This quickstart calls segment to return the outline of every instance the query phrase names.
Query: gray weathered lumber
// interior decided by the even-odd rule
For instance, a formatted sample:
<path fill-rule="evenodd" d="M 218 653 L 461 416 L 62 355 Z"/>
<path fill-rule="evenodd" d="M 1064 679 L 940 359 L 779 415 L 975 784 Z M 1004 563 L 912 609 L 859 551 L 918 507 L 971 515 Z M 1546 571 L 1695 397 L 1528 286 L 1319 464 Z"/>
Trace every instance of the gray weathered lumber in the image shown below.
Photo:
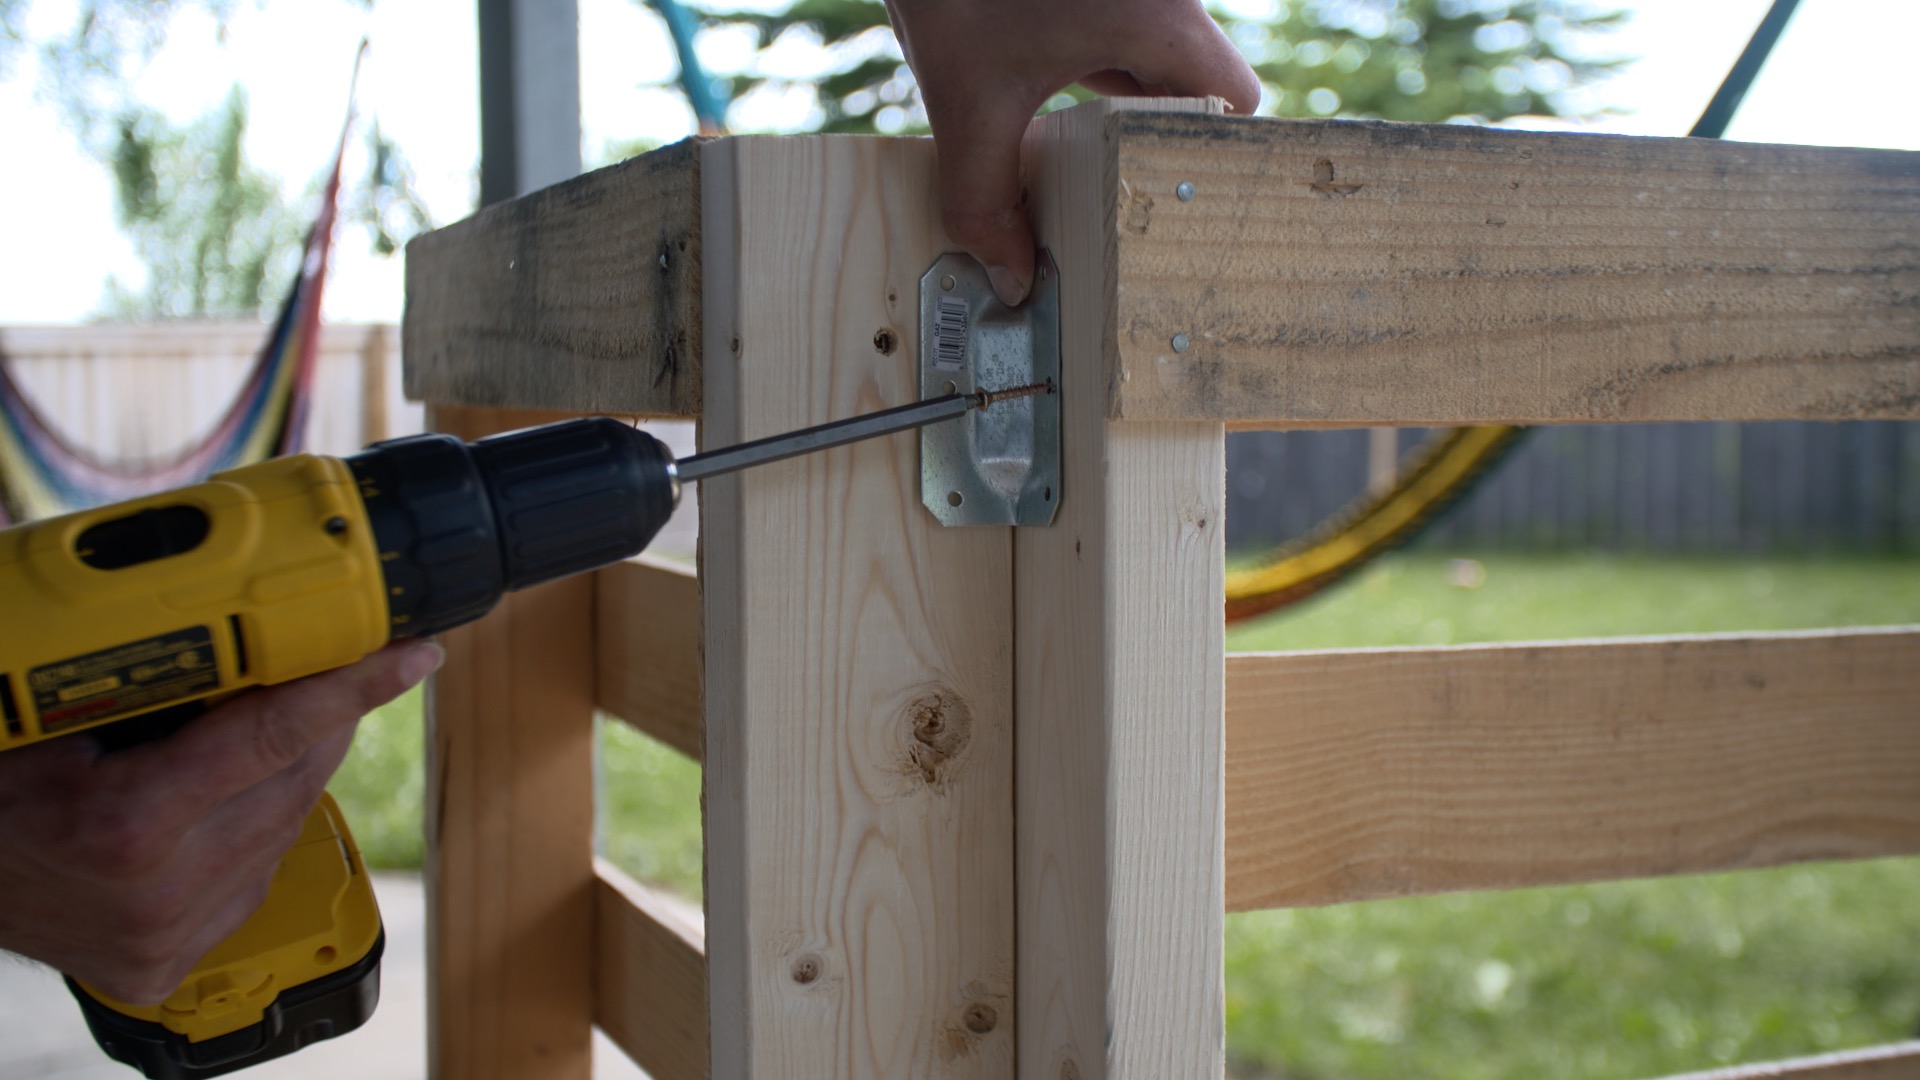
<path fill-rule="evenodd" d="M 465 221 L 417 238 L 408 245 L 403 346 L 408 396 L 436 403 L 603 412 L 650 416 L 697 416 L 701 399 L 701 331 L 698 144 L 688 140 L 481 211 Z"/>
<path fill-rule="evenodd" d="M 1115 353 L 1108 403 L 1115 418 L 1262 421 L 1288 424 L 1613 422 L 1630 420 L 1895 418 L 1920 416 L 1920 153 L 1364 122 L 1310 122 L 1122 112 L 1109 123 L 1118 158 Z"/>

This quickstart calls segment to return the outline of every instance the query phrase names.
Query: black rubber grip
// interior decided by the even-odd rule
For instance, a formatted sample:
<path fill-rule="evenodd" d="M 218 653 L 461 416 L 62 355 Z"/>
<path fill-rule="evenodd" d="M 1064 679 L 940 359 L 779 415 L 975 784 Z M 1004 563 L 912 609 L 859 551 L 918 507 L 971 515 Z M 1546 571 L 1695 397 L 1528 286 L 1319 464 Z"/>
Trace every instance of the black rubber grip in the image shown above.
<path fill-rule="evenodd" d="M 563 422 L 490 437 L 469 444 L 448 435 L 424 434 L 380 443 L 348 459 L 370 518 L 386 580 L 392 637 L 425 636 L 480 618 L 507 592 L 613 563 L 644 550 L 671 515 L 676 502 L 669 451 L 653 436 L 607 417 Z"/>

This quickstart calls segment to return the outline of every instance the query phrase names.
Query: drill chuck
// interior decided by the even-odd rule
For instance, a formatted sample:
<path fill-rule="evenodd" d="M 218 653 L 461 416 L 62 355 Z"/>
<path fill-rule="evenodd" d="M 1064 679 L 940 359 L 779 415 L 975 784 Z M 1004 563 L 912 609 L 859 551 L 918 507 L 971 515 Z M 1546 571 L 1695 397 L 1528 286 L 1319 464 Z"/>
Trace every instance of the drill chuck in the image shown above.
<path fill-rule="evenodd" d="M 610 564 L 642 551 L 670 517 L 677 499 L 672 455 L 649 434 L 612 419 L 593 418 L 498 435 L 469 444 L 448 435 L 424 434 L 383 442 L 345 460 L 358 482 L 385 577 L 392 637 L 425 636 L 481 617 L 507 592 Z"/>

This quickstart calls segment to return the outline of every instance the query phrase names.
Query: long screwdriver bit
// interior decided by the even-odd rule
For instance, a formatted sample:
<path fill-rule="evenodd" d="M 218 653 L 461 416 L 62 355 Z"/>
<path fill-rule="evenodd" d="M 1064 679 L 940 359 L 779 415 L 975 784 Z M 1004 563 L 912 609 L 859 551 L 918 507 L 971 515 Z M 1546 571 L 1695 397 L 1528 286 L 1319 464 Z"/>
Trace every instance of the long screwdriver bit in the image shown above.
<path fill-rule="evenodd" d="M 988 407 L 997 402 L 1055 391 L 1051 381 L 1004 390 L 982 390 L 969 393 L 955 393 L 702 453 L 679 460 L 672 465 L 676 482 L 683 484 L 750 467 L 923 426 L 963 415 L 970 410 Z"/>

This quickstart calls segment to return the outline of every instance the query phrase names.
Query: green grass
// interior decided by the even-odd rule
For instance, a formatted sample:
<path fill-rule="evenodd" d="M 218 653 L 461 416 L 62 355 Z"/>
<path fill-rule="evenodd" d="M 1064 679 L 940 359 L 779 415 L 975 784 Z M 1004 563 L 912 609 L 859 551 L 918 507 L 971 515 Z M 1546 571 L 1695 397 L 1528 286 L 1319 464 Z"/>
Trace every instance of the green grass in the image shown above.
<path fill-rule="evenodd" d="M 1674 879 L 1368 903 L 1326 909 L 1237 915 L 1227 919 L 1228 1052 L 1237 1076 L 1316 1080 L 1606 1078 L 1642 1076 L 1910 1038 L 1920 1026 L 1920 860 L 1885 860 Z M 1323 598 L 1228 632 L 1235 651 L 1920 623 L 1920 559 L 1676 560 L 1639 557 L 1492 555 L 1474 569 L 1431 554 L 1390 558 Z M 601 738 L 602 850 L 634 875 L 697 898 L 699 887 L 699 767 L 618 723 L 604 723 Z M 374 865 L 417 866 L 420 858 L 420 724 L 417 692 L 369 717 L 334 787 Z"/>
<path fill-rule="evenodd" d="M 1438 555 L 1389 557 L 1300 607 L 1229 628 L 1229 651 L 1464 643 L 1630 635 L 1797 629 L 1920 623 L 1920 559 L 1672 559 L 1595 555 L 1506 555 L 1488 555 L 1478 562 L 1485 580 L 1471 589 L 1452 583 L 1474 579 L 1470 569 Z"/>

